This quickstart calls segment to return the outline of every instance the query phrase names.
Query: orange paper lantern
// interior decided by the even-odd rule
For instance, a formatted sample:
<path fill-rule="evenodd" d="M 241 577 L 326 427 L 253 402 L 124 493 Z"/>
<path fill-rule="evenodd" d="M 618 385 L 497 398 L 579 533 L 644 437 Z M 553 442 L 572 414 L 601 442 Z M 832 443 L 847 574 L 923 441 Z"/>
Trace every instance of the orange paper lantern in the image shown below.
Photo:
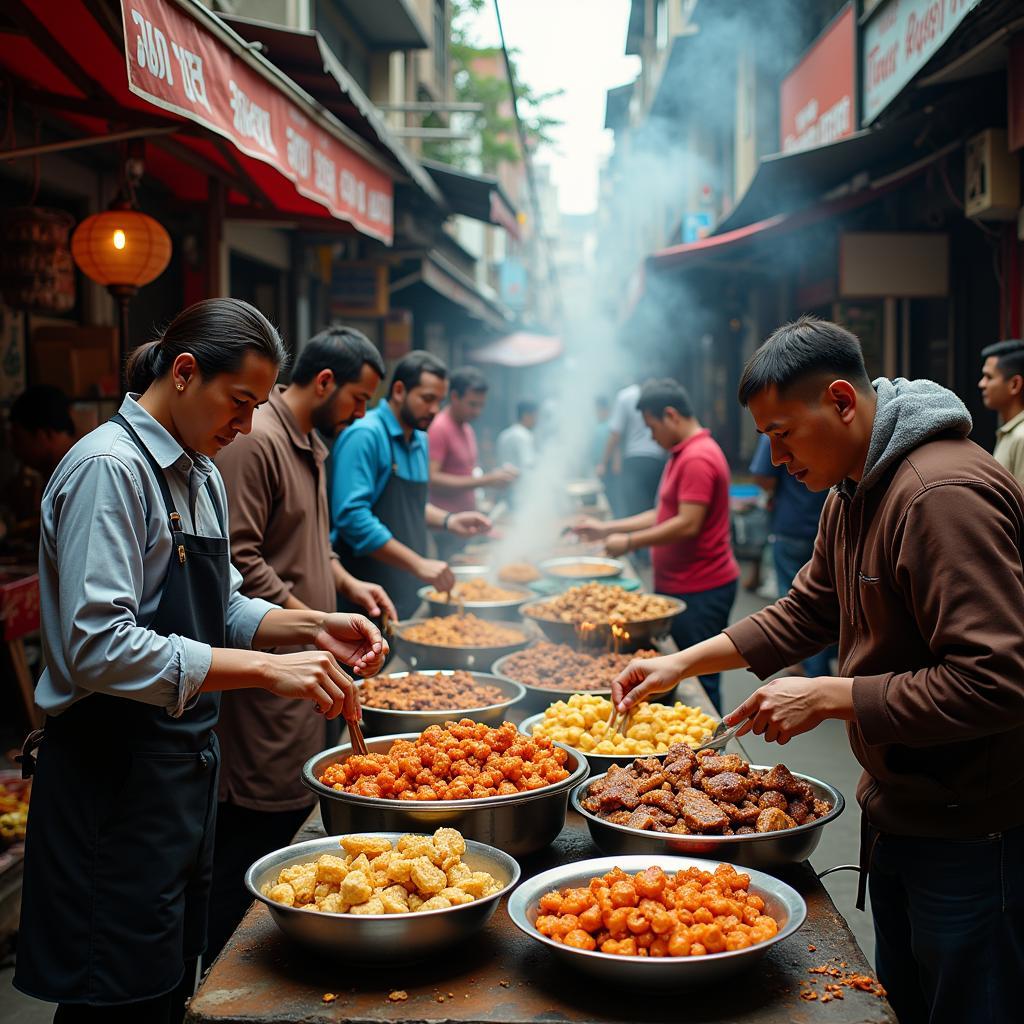
<path fill-rule="evenodd" d="M 164 227 L 153 218 L 136 210 L 126 209 L 112 209 L 88 217 L 78 225 L 71 239 L 72 256 L 79 268 L 91 279 L 102 285 L 135 289 L 149 283 L 162 273 L 169 261 L 171 253 L 171 239 Z"/>

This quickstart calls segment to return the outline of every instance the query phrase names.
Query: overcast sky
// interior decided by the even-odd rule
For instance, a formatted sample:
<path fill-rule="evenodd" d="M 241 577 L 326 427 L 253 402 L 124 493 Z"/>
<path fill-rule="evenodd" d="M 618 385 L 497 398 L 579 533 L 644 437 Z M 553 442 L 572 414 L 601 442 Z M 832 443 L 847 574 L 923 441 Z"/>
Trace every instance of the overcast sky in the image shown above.
<path fill-rule="evenodd" d="M 634 79 L 639 69 L 638 58 L 623 55 L 630 0 L 499 0 L 507 45 L 520 51 L 518 62 L 520 76 L 538 93 L 564 88 L 565 94 L 546 105 L 545 111 L 565 123 L 554 132 L 556 143 L 538 153 L 537 163 L 551 163 L 563 213 L 589 213 L 596 207 L 599 167 L 611 147 L 611 133 L 603 131 L 606 90 Z M 499 38 L 492 0 L 473 22 L 474 42 L 479 45 L 498 45 Z"/>

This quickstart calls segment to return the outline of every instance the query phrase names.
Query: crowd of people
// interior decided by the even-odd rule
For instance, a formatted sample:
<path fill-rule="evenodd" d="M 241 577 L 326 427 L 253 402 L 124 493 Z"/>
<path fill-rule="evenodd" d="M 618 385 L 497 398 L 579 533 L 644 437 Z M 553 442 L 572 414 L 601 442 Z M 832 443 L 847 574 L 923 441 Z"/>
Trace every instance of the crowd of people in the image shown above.
<path fill-rule="evenodd" d="M 35 475 L 39 518 L 43 672 L 35 694 L 47 727 L 30 738 L 23 757 L 36 768 L 16 980 L 23 992 L 59 1003 L 57 1021 L 179 1020 L 200 957 L 213 958 L 249 903 L 241 878 L 249 863 L 290 840 L 314 802 L 299 780 L 302 763 L 326 745 L 338 718 L 360 716 L 351 674 L 377 672 L 390 652 L 377 623 L 413 614 L 421 585 L 452 589 L 451 560 L 466 542 L 491 530 L 479 493 L 512 505 L 537 464 L 538 402 L 522 400 L 496 442 L 493 468 L 483 469 L 474 423 L 485 411 L 490 382 L 477 368 L 450 369 L 428 351 L 413 351 L 388 370 L 376 346 L 354 328 L 331 326 L 303 344 L 285 385 L 286 350 L 274 326 L 244 301 L 215 298 L 187 309 L 129 361 L 129 393 L 113 419 L 77 440 L 69 403 L 57 389 L 32 389 L 10 407 L 12 450 Z M 771 497 L 778 602 L 730 625 L 740 572 L 730 538 L 730 466 L 681 383 L 668 378 L 637 380 L 595 403 L 595 431 L 586 456 L 608 492 L 612 518 L 581 517 L 572 528 L 612 556 L 649 557 L 655 590 L 687 602 L 671 629 L 678 653 L 632 663 L 613 686 L 621 709 L 696 674 L 725 718 L 780 744 L 830 718 L 843 720 L 865 774 L 858 795 L 864 819 L 861 865 L 872 896 L 880 976 L 903 1023 L 1011 1019 L 1024 957 L 1024 809 L 1016 795 L 1024 773 L 1015 748 L 1024 735 L 1024 639 L 1019 622 L 1024 600 L 1024 341 L 1004 341 L 985 349 L 980 394 L 1000 420 L 994 457 L 967 440 L 972 420 L 955 394 L 929 381 L 869 380 L 857 339 L 841 326 L 806 317 L 777 330 L 749 360 L 738 392 L 761 437 L 749 471 Z M 719 673 L 744 666 L 770 681 L 733 710 L 723 704 Z"/>

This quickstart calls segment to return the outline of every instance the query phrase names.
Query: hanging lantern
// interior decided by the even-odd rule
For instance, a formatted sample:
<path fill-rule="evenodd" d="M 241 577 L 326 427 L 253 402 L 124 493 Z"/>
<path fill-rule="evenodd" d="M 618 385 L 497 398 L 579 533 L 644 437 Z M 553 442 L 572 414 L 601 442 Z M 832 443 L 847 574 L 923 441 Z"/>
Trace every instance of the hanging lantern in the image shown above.
<path fill-rule="evenodd" d="M 128 351 L 128 309 L 130 301 L 139 288 L 151 282 L 163 272 L 169 262 L 172 248 L 169 234 L 159 222 L 134 208 L 134 184 L 129 180 L 111 209 L 88 217 L 77 226 L 71 240 L 71 251 L 74 261 L 86 276 L 107 288 L 119 303 L 120 317 L 120 363 L 123 368 Z"/>
<path fill-rule="evenodd" d="M 135 290 L 149 283 L 162 273 L 169 261 L 171 253 L 171 241 L 167 232 L 159 222 L 143 213 L 133 209 L 113 209 L 90 216 L 80 223 L 72 236 L 71 247 L 74 260 L 83 273 L 97 283 L 107 286 L 127 287 Z"/>

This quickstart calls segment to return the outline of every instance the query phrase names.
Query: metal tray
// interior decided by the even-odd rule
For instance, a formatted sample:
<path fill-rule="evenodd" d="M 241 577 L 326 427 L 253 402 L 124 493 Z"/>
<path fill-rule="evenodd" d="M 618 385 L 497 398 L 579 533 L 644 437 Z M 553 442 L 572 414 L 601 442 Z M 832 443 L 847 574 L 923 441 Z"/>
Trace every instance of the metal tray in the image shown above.
<path fill-rule="evenodd" d="M 508 906 L 509 915 L 514 924 L 531 939 L 548 947 L 561 961 L 593 976 L 601 982 L 642 992 L 651 988 L 686 988 L 718 982 L 754 964 L 774 945 L 789 938 L 803 923 L 806 917 L 806 903 L 795 889 L 770 875 L 744 867 L 739 868 L 750 875 L 750 891 L 765 899 L 765 911 L 779 923 L 779 931 L 771 939 L 745 949 L 704 955 L 699 957 L 633 957 L 577 949 L 557 942 L 539 933 L 534 926 L 540 898 L 549 891 L 588 885 L 589 878 L 602 875 L 616 867 L 633 874 L 657 864 L 667 873 L 696 867 L 713 872 L 716 863 L 696 858 L 650 853 L 645 855 L 605 857 L 562 865 L 526 880 L 511 895 Z"/>
<path fill-rule="evenodd" d="M 623 625 L 630 635 L 630 640 L 620 646 L 624 650 L 635 650 L 669 633 L 673 619 L 685 611 L 686 605 L 681 599 L 665 595 L 657 595 L 672 603 L 674 610 L 655 618 L 641 620 L 623 621 Z M 576 624 L 559 620 L 542 618 L 529 614 L 529 609 L 543 606 L 551 598 L 537 598 L 522 605 L 520 610 L 525 620 L 534 623 L 554 642 L 576 645 L 581 641 Z M 607 648 L 612 641 L 611 624 L 595 624 L 595 628 L 587 634 L 584 646 Z"/>
<path fill-rule="evenodd" d="M 420 801 L 374 798 L 337 791 L 321 783 L 319 777 L 327 766 L 352 755 L 351 744 L 345 744 L 325 751 L 308 760 L 302 770 L 302 782 L 318 796 L 325 830 L 334 835 L 379 831 L 432 832 L 441 825 L 456 828 L 467 838 L 494 846 L 515 857 L 535 852 L 550 844 L 564 827 L 570 790 L 587 778 L 590 769 L 586 759 L 570 747 L 556 743 L 570 755 L 565 768 L 571 773 L 566 780 L 541 789 L 508 796 L 446 801 Z M 369 752 L 386 752 L 397 739 L 416 739 L 418 733 L 374 737 L 366 741 Z"/>
<path fill-rule="evenodd" d="M 491 669 L 492 674 L 499 678 L 518 683 L 524 688 L 525 695 L 519 706 L 521 710 L 532 712 L 541 712 L 557 700 L 566 699 L 576 692 L 586 693 L 610 698 L 611 692 L 610 687 L 593 690 L 569 690 L 534 686 L 517 679 L 506 669 L 511 655 L 506 655 L 495 661 Z M 675 704 L 677 687 L 674 687 L 668 691 L 648 697 L 651 702 L 667 704 Z"/>
<path fill-rule="evenodd" d="M 715 836 L 682 835 L 634 829 L 608 822 L 585 810 L 582 805 L 589 784 L 601 776 L 596 776 L 574 790 L 571 797 L 573 807 L 584 817 L 594 842 L 604 853 L 618 855 L 642 854 L 647 855 L 676 854 L 720 860 L 764 871 L 768 871 L 807 859 L 819 844 L 823 827 L 838 818 L 845 806 L 844 796 L 831 785 L 809 776 L 793 772 L 794 777 L 810 783 L 816 797 L 831 802 L 832 810 L 824 817 L 789 830 L 749 835 Z M 766 766 L 750 765 L 755 770 L 768 771 Z"/>
<path fill-rule="evenodd" d="M 473 678 L 479 683 L 491 685 L 501 689 L 508 699 L 485 707 L 452 709 L 441 711 L 403 711 L 372 707 L 362 703 L 364 734 L 373 736 L 409 732 L 421 732 L 432 725 L 455 719 L 468 718 L 492 726 L 499 725 L 507 716 L 508 709 L 522 701 L 526 691 L 521 684 L 488 673 L 472 672 Z M 371 678 L 377 679 L 402 678 L 412 674 L 408 672 L 393 672 Z M 436 670 L 416 669 L 420 673 L 431 674 L 452 675 L 455 669 Z"/>
<path fill-rule="evenodd" d="M 321 855 L 342 853 L 337 835 L 284 847 L 257 860 L 246 872 L 245 883 L 253 897 L 267 906 L 275 922 L 285 935 L 325 955 L 355 961 L 382 963 L 428 955 L 438 948 L 463 940 L 482 929 L 491 918 L 501 899 L 520 879 L 520 867 L 509 855 L 484 844 L 468 840 L 463 861 L 474 870 L 486 871 L 504 885 L 501 891 L 489 897 L 446 909 L 414 913 L 383 915 L 358 915 L 304 911 L 278 903 L 261 894 L 261 885 L 275 880 L 281 870 L 291 865 L 313 861 Z M 372 834 L 396 842 L 403 832 L 378 832 Z"/>
<path fill-rule="evenodd" d="M 390 643 L 396 653 L 413 667 L 430 666 L 433 670 L 444 669 L 462 669 L 487 671 L 498 658 L 524 648 L 532 641 L 533 635 L 523 622 L 514 622 L 502 620 L 500 624 L 516 629 L 525 634 L 522 642 L 495 647 L 463 647 L 431 645 L 405 639 L 401 633 L 409 625 L 429 621 L 425 618 L 414 618 L 397 623 Z"/>
<path fill-rule="evenodd" d="M 488 621 L 505 622 L 514 619 L 519 613 L 519 608 L 534 597 L 533 591 L 515 584 L 498 584 L 505 589 L 518 592 L 518 598 L 502 601 L 464 601 L 460 604 L 466 612 Z M 459 612 L 460 602 L 454 598 L 451 603 L 430 598 L 429 594 L 436 592 L 436 588 L 432 586 L 424 586 L 417 591 L 417 595 L 428 607 L 430 616 L 449 616 Z"/>
<path fill-rule="evenodd" d="M 566 556 L 547 559 L 539 563 L 538 567 L 545 576 L 563 582 L 569 582 L 575 584 L 596 580 L 600 581 L 612 579 L 621 576 L 625 568 L 625 563 L 619 559 L 597 556 L 581 555 L 579 556 Z M 559 572 L 559 568 L 571 565 L 584 565 L 593 567 L 593 574 L 570 575 Z"/>

